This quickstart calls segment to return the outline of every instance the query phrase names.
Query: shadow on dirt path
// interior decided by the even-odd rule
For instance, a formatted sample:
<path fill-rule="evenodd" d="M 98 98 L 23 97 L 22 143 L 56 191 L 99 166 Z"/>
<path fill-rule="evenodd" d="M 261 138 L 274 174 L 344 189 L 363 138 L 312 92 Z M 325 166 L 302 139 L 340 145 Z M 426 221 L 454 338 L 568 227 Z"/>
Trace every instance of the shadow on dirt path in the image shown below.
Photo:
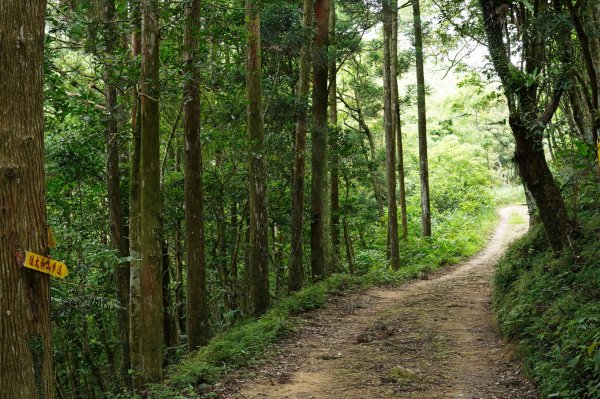
<path fill-rule="evenodd" d="M 525 207 L 514 206 L 501 209 L 501 220 L 486 248 L 470 260 L 440 272 L 426 280 L 419 280 L 392 288 L 375 288 L 363 293 L 339 299 L 326 309 L 305 314 L 298 332 L 281 344 L 280 353 L 268 363 L 254 370 L 256 378 L 244 379 L 241 374 L 231 377 L 222 393 L 225 398 L 319 399 L 406 398 L 537 398 L 533 387 L 519 375 L 518 367 L 511 362 L 512 352 L 498 335 L 491 306 L 490 280 L 495 265 L 509 243 L 526 231 L 527 212 Z"/>

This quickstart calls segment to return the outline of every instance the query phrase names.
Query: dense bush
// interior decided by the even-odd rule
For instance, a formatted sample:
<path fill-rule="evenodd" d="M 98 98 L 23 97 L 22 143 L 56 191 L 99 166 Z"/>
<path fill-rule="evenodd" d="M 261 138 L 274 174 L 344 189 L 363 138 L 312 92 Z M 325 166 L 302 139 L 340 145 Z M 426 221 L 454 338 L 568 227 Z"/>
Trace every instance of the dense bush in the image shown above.
<path fill-rule="evenodd" d="M 528 373 L 538 382 L 541 393 L 546 397 L 567 398 L 600 398 L 600 257 L 600 224 L 597 211 L 581 214 L 582 225 L 579 238 L 574 240 L 571 247 L 559 256 L 555 256 L 547 246 L 543 231 L 536 228 L 525 237 L 513 244 L 499 266 L 495 279 L 495 305 L 503 333 L 516 340 Z"/>

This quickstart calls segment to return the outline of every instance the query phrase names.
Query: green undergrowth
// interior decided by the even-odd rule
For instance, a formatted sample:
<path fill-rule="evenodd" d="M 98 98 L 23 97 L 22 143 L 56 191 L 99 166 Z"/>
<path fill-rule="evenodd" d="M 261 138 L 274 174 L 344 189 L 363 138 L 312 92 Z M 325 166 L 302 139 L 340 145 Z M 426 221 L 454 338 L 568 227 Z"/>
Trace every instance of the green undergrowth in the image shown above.
<path fill-rule="evenodd" d="M 525 204 L 526 202 L 525 194 L 522 186 L 518 185 L 500 185 L 502 186 L 495 187 L 492 191 L 492 195 L 494 199 L 494 202 L 498 205 Z"/>
<path fill-rule="evenodd" d="M 580 217 L 582 230 L 571 240 L 572 246 L 559 256 L 554 255 L 548 246 L 542 229 L 535 229 L 513 244 L 499 265 L 495 278 L 495 306 L 503 333 L 517 342 L 518 351 L 523 360 L 526 371 L 538 384 L 540 392 L 544 397 L 563 398 L 600 398 L 600 214 L 590 212 Z"/>
<path fill-rule="evenodd" d="M 395 285 L 420 277 L 445 265 L 456 263 L 482 248 L 497 219 L 495 212 L 491 208 L 481 211 L 478 216 L 450 215 L 438 226 L 437 237 L 431 239 L 413 238 L 402 246 L 403 267 L 398 271 L 390 270 L 385 261 L 385 253 L 366 250 L 356 254 L 357 275 L 335 274 L 324 281 L 312 285 L 275 303 L 267 313 L 257 320 L 249 320 L 228 330 L 213 338 L 208 345 L 169 368 L 164 383 L 150 387 L 149 395 L 151 399 L 213 397 L 212 388 L 226 374 L 238 368 L 260 362 L 267 350 L 295 329 L 297 322 L 296 316 L 304 312 L 325 307 L 332 297 L 367 289 L 374 286 Z"/>

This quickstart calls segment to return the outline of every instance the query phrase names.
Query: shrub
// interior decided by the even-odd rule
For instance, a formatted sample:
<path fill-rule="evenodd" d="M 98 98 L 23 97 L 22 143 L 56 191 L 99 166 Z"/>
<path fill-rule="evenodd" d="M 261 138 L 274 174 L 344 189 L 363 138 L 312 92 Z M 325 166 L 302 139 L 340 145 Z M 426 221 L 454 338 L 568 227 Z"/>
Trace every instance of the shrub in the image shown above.
<path fill-rule="evenodd" d="M 598 241 L 600 226 L 595 215 L 587 214 L 581 218 L 586 221 L 582 227 L 581 237 L 567 250 L 558 257 L 549 250 L 542 229 L 535 229 L 522 239 L 514 243 L 500 263 L 496 273 L 494 286 L 495 306 L 503 333 L 516 340 L 528 374 L 538 382 L 541 393 L 546 397 L 567 398 L 600 398 L 600 280 L 598 276 L 600 269 L 600 245 Z"/>

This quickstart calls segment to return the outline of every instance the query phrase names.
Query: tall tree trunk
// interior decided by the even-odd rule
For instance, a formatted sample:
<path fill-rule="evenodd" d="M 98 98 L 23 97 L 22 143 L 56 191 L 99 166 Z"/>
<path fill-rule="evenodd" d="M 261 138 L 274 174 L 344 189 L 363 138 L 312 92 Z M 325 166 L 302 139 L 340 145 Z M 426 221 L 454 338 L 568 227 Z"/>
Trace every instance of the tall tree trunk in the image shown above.
<path fill-rule="evenodd" d="M 76 374 L 78 369 L 77 364 L 72 352 L 72 348 L 69 346 L 65 346 L 64 350 L 65 352 L 66 361 L 67 379 L 68 379 L 70 395 L 72 399 L 77 399 L 81 398 L 80 393 L 79 395 L 80 384 Z"/>
<path fill-rule="evenodd" d="M 288 290 L 297 291 L 302 288 L 304 281 L 303 254 L 303 233 L 304 211 L 306 143 L 308 120 L 308 100 L 310 81 L 310 74 L 313 19 L 313 0 L 304 0 L 303 15 L 303 21 L 304 39 L 301 54 L 299 79 L 297 93 L 298 110 L 296 124 L 294 151 L 294 162 L 292 196 L 292 221 L 291 244 L 291 256 L 288 274 Z"/>
<path fill-rule="evenodd" d="M 593 0 L 587 0 L 587 10 L 588 10 L 586 14 L 588 18 L 587 23 L 587 30 L 594 30 L 597 26 L 600 21 L 600 4 Z M 600 37 L 597 33 L 590 38 L 592 50 L 592 55 L 596 69 L 597 81 L 600 82 Z"/>
<path fill-rule="evenodd" d="M 390 0 L 382 0 L 383 4 L 383 16 L 384 36 L 383 59 L 384 99 L 384 123 L 386 150 L 386 175 L 388 203 L 388 235 L 390 259 L 391 266 L 394 270 L 398 270 L 400 266 L 397 205 L 396 194 L 396 147 L 394 127 L 394 109 L 392 80 L 397 79 L 392 73 L 392 62 L 391 58 L 392 50 L 392 24 L 393 26 L 392 14 L 393 14 Z"/>
<path fill-rule="evenodd" d="M 336 58 L 334 55 L 329 62 L 329 105 L 330 125 L 334 128 L 335 134 L 330 143 L 331 161 L 331 182 L 330 203 L 331 246 L 332 250 L 331 257 L 331 271 L 336 272 L 341 271 L 340 258 L 340 223 L 339 186 L 340 182 L 339 173 L 339 133 L 337 129 L 338 121 L 337 92 L 337 67 Z M 331 41 L 335 43 L 336 18 L 335 0 L 331 0 L 330 17 L 329 17 Z"/>
<path fill-rule="evenodd" d="M 141 136 L 141 99 L 137 87 L 132 90 L 133 103 L 132 118 L 131 165 L 130 172 L 129 199 L 129 247 L 130 257 L 129 318 L 130 366 L 133 371 L 131 375 L 133 387 L 137 389 L 141 388 L 141 348 L 140 344 L 141 318 L 141 296 L 140 292 L 141 260 L 140 227 L 140 180 Z M 141 26 L 139 22 L 141 12 L 139 0 L 131 0 L 132 33 L 131 42 L 131 52 L 134 59 L 138 57 L 141 51 Z"/>
<path fill-rule="evenodd" d="M 595 66 L 593 42 L 594 44 L 594 38 L 590 38 L 584 27 L 577 9 L 573 4 L 571 0 L 565 2 L 569 11 L 573 25 L 578 36 L 582 56 L 587 73 L 591 100 L 591 112 L 592 116 L 591 120 L 592 142 L 596 151 L 594 151 L 596 158 L 596 171 L 600 179 L 600 144 L 599 140 L 600 118 L 600 92 L 599 88 L 598 75 L 600 67 L 600 63 Z M 590 12 L 591 10 L 585 10 L 585 7 L 578 5 L 577 8 Z M 584 86 L 583 90 L 588 90 Z"/>
<path fill-rule="evenodd" d="M 510 124 L 516 142 L 515 155 L 518 165 L 520 175 L 525 183 L 527 191 L 531 194 L 535 206 L 539 211 L 540 217 L 552 248 L 559 252 L 566 243 L 568 218 L 565 205 L 559 189 L 554 180 L 551 172 L 547 164 L 542 142 L 543 132 L 532 131 L 520 118 L 511 115 Z"/>
<path fill-rule="evenodd" d="M 597 33 L 597 27 L 600 20 L 600 4 L 592 0 L 588 1 L 588 15 L 590 19 L 588 22 L 588 29 L 595 29 L 596 34 L 590 38 L 592 53 L 593 63 L 595 67 L 596 75 L 596 81 L 600 86 L 600 37 Z M 597 108 L 596 131 L 596 136 L 597 142 L 596 155 L 598 163 L 597 166 L 597 173 L 600 180 L 600 109 Z M 600 103 L 600 89 L 597 93 L 599 97 L 598 100 Z"/>
<path fill-rule="evenodd" d="M 66 395 L 63 389 L 62 384 L 58 376 L 55 376 L 55 386 L 57 394 L 60 399 L 66 399 Z"/>
<path fill-rule="evenodd" d="M 348 269 L 350 274 L 354 274 L 354 254 L 350 232 L 348 222 L 348 204 L 350 185 L 348 176 L 344 176 L 345 186 L 345 199 L 344 204 L 343 223 L 344 239 L 345 243 L 346 257 L 348 264 Z"/>
<path fill-rule="evenodd" d="M 186 143 L 185 148 L 185 196 L 187 263 L 187 320 L 188 348 L 192 351 L 207 343 L 209 338 L 208 311 L 206 279 L 204 227 L 203 218 L 203 198 L 202 159 L 199 88 L 200 78 L 198 51 L 200 39 L 200 0 L 192 0 L 186 8 L 186 20 L 184 36 L 184 64 L 186 80 L 184 84 L 184 131 Z"/>
<path fill-rule="evenodd" d="M 250 143 L 249 154 L 249 183 L 250 243 L 248 264 L 251 313 L 255 315 L 260 315 L 266 311 L 270 303 L 268 253 L 267 181 L 265 159 L 265 143 L 262 98 L 262 77 L 261 68 L 262 64 L 260 26 L 260 15 L 258 7 L 254 0 L 246 0 L 246 14 L 248 41 L 247 46 L 247 96 L 248 106 L 247 110 L 248 138 Z"/>
<path fill-rule="evenodd" d="M 220 200 L 216 207 L 216 223 L 217 227 L 216 248 L 216 256 L 217 268 L 221 285 L 222 299 L 225 313 L 229 311 L 228 284 L 227 256 L 226 245 L 226 226 L 224 202 Z M 220 195 L 219 198 L 224 198 L 224 192 L 222 184 L 219 188 Z"/>
<path fill-rule="evenodd" d="M 140 171 L 140 227 L 141 261 L 140 291 L 141 299 L 141 329 L 139 333 L 141 346 L 141 377 L 143 383 L 159 382 L 162 378 L 162 348 L 163 344 L 162 317 L 162 263 L 161 228 L 160 159 L 159 100 L 160 92 L 159 69 L 159 0 L 142 0 L 142 68 L 141 91 L 141 148 Z"/>
<path fill-rule="evenodd" d="M 397 115 L 397 127 L 396 134 L 397 154 L 398 162 L 399 196 L 400 208 L 401 206 L 402 236 L 403 240 L 408 240 L 408 221 L 407 214 L 406 191 L 405 172 L 403 150 L 403 139 L 401 116 L 400 111 L 398 106 Z"/>
<path fill-rule="evenodd" d="M 185 312 L 183 294 L 183 262 L 182 233 L 182 222 L 179 216 L 175 219 L 174 246 L 175 268 L 175 282 L 174 305 L 174 320 L 176 331 L 176 340 L 178 346 L 180 343 L 180 338 L 184 333 Z M 175 171 L 181 173 L 181 142 L 178 138 L 176 141 L 175 164 Z"/>
<path fill-rule="evenodd" d="M 218 201 L 215 211 L 217 231 L 216 248 L 216 257 L 217 267 L 221 284 L 221 289 L 224 308 L 225 314 L 231 310 L 229 306 L 230 303 L 228 295 L 229 291 L 228 286 L 227 260 L 226 241 L 225 201 Z M 215 165 L 218 172 L 219 176 L 223 176 L 223 169 L 224 155 L 222 150 L 217 150 Z M 219 198 L 225 198 L 225 194 L 224 185 L 221 179 L 219 179 L 218 185 L 218 194 Z"/>
<path fill-rule="evenodd" d="M 566 208 L 559 189 L 554 180 L 546 161 L 542 142 L 545 128 L 557 110 L 565 85 L 557 85 L 544 112 L 540 116 L 538 104 L 538 89 L 536 85 L 525 86 L 524 72 L 515 67 L 508 58 L 502 33 L 503 31 L 504 17 L 490 0 L 480 0 L 489 51 L 495 69 L 502 82 L 510 112 L 509 121 L 516 144 L 516 159 L 522 179 L 534 199 L 551 246 L 555 252 L 561 251 L 567 241 L 569 226 Z M 540 58 L 535 53 L 536 47 L 528 41 L 536 39 L 526 37 L 522 47 L 527 51 L 524 58 L 528 74 L 536 69 Z M 565 59 L 564 64 L 568 64 L 569 60 Z"/>
<path fill-rule="evenodd" d="M 581 93 L 587 89 L 581 85 L 573 78 L 572 81 L 572 86 L 569 95 L 569 103 L 570 107 L 566 110 L 571 113 L 573 122 L 574 122 L 576 129 L 572 129 L 575 134 L 579 133 L 580 138 L 585 141 L 589 141 L 588 132 L 586 121 L 590 115 L 588 107 L 583 99 L 584 95 Z"/>
<path fill-rule="evenodd" d="M 221 284 L 220 290 L 217 291 L 222 295 L 223 311 L 218 313 L 227 313 L 231 310 L 230 305 L 231 302 L 229 296 L 230 292 L 229 288 L 227 262 L 227 237 L 226 230 L 225 201 L 217 201 L 215 212 L 217 229 L 216 250 L 216 262 Z M 210 73 L 213 87 L 217 87 L 221 55 L 220 39 L 217 37 L 212 37 L 210 41 L 210 55 L 211 59 L 210 66 Z M 225 191 L 222 176 L 224 176 L 223 166 L 225 159 L 225 155 L 222 148 L 217 148 L 215 156 L 215 166 L 219 177 L 218 182 L 218 194 L 219 198 L 225 198 Z"/>
<path fill-rule="evenodd" d="M 278 224 L 273 223 L 271 227 L 272 245 L 272 249 L 273 253 L 272 257 L 275 274 L 275 298 L 280 299 L 284 294 L 284 267 L 283 258 L 284 250 L 283 252 L 285 237 L 282 230 Z"/>
<path fill-rule="evenodd" d="M 525 181 L 521 178 L 524 191 L 525 195 L 526 204 L 528 209 L 529 219 L 529 228 L 530 230 L 539 225 L 540 221 L 539 215 L 538 213 L 538 209 L 535 203 L 535 199 L 525 183 Z M 519 165 L 515 165 L 517 169 Z"/>
<path fill-rule="evenodd" d="M 401 119 L 401 113 L 399 99 L 398 74 L 398 0 L 391 0 L 392 12 L 391 56 L 391 60 L 392 94 L 393 129 L 396 140 L 397 150 L 397 161 L 399 188 L 399 201 L 401 213 L 402 231 L 402 238 L 407 241 L 408 235 L 408 227 L 406 203 L 406 193 L 405 174 L 403 150 L 403 141 Z"/>
<path fill-rule="evenodd" d="M 242 240 L 245 235 L 246 230 L 244 226 L 248 211 L 248 201 L 244 206 L 238 223 L 236 223 L 236 207 L 234 201 L 234 206 L 232 206 L 232 222 L 231 220 L 232 227 L 235 227 L 236 233 L 235 245 L 232 252 L 231 261 L 231 272 L 230 285 L 232 309 L 239 309 L 241 306 L 241 302 L 239 298 L 238 275 L 238 266 L 240 249 L 242 245 Z"/>
<path fill-rule="evenodd" d="M 130 237 L 129 241 L 130 245 L 130 287 L 129 310 L 130 334 L 129 338 L 130 344 L 130 357 L 131 369 L 138 372 L 141 371 L 141 344 L 140 340 L 141 322 L 141 253 L 140 230 L 140 169 L 141 147 L 141 123 L 139 123 L 139 116 L 141 116 L 141 102 L 139 96 L 135 100 L 137 104 L 135 112 L 138 114 L 138 123 L 133 126 L 133 135 L 132 146 L 130 191 L 129 196 L 130 202 L 129 231 Z M 135 388 L 141 388 L 141 381 L 138 374 L 134 372 L 132 375 L 132 383 Z"/>
<path fill-rule="evenodd" d="M 326 271 L 328 232 L 326 233 L 328 180 L 328 117 L 327 113 L 328 99 L 328 56 L 329 34 L 329 18 L 330 0 L 315 0 L 316 29 L 315 48 L 313 60 L 313 118 L 312 159 L 311 213 L 311 272 L 313 280 L 321 280 L 325 275 Z"/>
<path fill-rule="evenodd" d="M 427 238 L 431 236 L 430 192 L 429 185 L 429 176 L 428 155 L 426 117 L 426 110 L 424 68 L 423 43 L 421 19 L 420 6 L 420 0 L 412 0 L 413 9 L 414 23 L 415 46 L 417 81 L 418 124 L 419 150 L 420 177 L 421 189 L 422 230 L 423 235 Z"/>
<path fill-rule="evenodd" d="M 367 138 L 369 146 L 370 162 L 371 166 L 372 178 L 374 193 L 377 205 L 378 214 L 383 228 L 384 205 L 383 190 L 381 186 L 379 177 L 378 176 L 379 172 L 379 168 L 377 160 L 376 150 L 373 135 L 370 129 L 366 123 L 361 113 L 360 119 L 362 120 L 361 126 L 362 130 Z M 369 162 L 369 159 L 366 160 Z"/>
<path fill-rule="evenodd" d="M 183 304 L 183 253 L 181 240 L 182 230 L 181 222 L 178 219 L 175 223 L 175 266 L 175 293 L 174 314 L 177 336 L 178 345 L 180 338 L 184 333 L 185 310 Z"/>
<path fill-rule="evenodd" d="M 13 399 L 52 399 L 54 392 L 54 377 L 52 361 L 49 276 L 20 266 L 14 257 L 18 250 L 27 250 L 44 255 L 48 253 L 48 242 L 45 194 L 43 93 L 43 64 L 44 32 L 46 1 L 23 0 L 18 2 L 0 1 L 0 103 L 0 209 L 0 338 L 0 390 L 2 398 Z"/>
<path fill-rule="evenodd" d="M 164 345 L 167 350 L 171 349 L 176 345 L 175 332 L 175 325 L 172 311 L 173 309 L 173 304 L 170 286 L 171 286 L 171 272 L 168 241 L 163 236 L 162 243 L 162 302 L 163 316 L 163 329 Z M 168 362 L 168 353 L 165 357 L 166 362 Z"/>
<path fill-rule="evenodd" d="M 106 134 L 107 156 L 107 183 L 111 244 L 122 260 L 116 267 L 113 274 L 118 299 L 121 307 L 117 312 L 117 318 L 120 336 L 122 357 L 121 368 L 121 375 L 124 381 L 130 381 L 129 370 L 131 366 L 129 348 L 129 289 L 130 271 L 129 264 L 124 259 L 129 256 L 129 245 L 127 241 L 121 199 L 119 160 L 119 143 L 117 117 L 117 90 L 113 83 L 114 78 L 112 65 L 115 61 L 114 47 L 117 40 L 117 33 L 115 28 L 116 12 L 114 0 L 104 0 L 104 32 L 105 38 L 104 71 L 103 75 L 106 101 Z"/>
<path fill-rule="evenodd" d="M 230 206 L 230 229 L 236 233 L 233 235 L 234 240 L 232 250 L 230 271 L 228 280 L 229 284 L 226 288 L 228 295 L 229 302 L 228 306 L 230 310 L 237 311 L 237 300 L 235 296 L 237 288 L 237 259 L 234 259 L 234 256 L 237 257 L 237 246 L 239 245 L 238 238 L 239 238 L 237 216 L 238 209 L 236 200 L 233 200 Z"/>

